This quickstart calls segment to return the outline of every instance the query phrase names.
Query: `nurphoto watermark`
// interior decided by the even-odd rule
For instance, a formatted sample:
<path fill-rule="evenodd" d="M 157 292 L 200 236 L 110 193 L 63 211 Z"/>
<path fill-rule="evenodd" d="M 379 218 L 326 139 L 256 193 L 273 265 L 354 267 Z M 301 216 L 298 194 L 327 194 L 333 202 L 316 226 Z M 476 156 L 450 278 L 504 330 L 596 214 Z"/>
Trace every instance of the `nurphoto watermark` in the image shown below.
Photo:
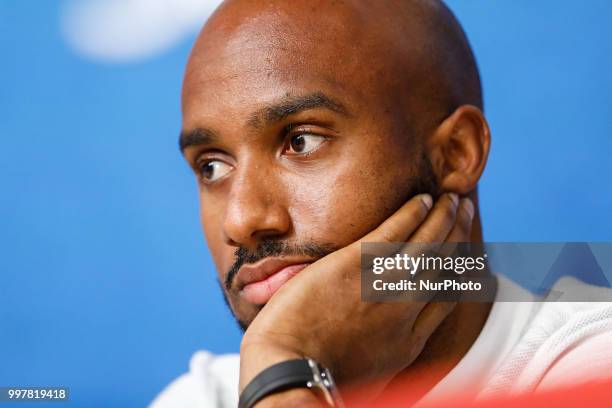
<path fill-rule="evenodd" d="M 576 281 L 609 288 L 611 267 L 609 255 L 612 251 L 611 243 L 476 243 L 468 242 L 427 244 L 421 243 L 362 243 L 361 264 L 361 293 L 363 301 L 483 301 L 487 302 L 498 301 L 514 302 L 529 301 L 570 301 L 575 302 L 612 301 L 611 291 L 601 291 L 599 296 L 593 297 L 593 292 L 589 291 L 588 296 L 579 290 L 585 285 L 575 285 Z M 501 294 L 497 291 L 500 275 L 524 289 Z"/>

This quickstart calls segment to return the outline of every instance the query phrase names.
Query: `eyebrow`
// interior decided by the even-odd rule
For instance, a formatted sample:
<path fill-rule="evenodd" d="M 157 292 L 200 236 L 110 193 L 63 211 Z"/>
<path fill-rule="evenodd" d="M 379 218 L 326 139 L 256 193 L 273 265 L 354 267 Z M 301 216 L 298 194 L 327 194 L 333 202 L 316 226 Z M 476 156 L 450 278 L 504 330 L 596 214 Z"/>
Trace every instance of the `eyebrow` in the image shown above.
<path fill-rule="evenodd" d="M 342 103 L 328 96 L 321 92 L 314 92 L 314 93 L 302 96 L 288 96 L 284 98 L 279 102 L 271 106 L 266 107 L 254 113 L 248 121 L 248 124 L 253 127 L 258 127 L 262 125 L 262 120 L 264 125 L 269 125 L 282 120 L 291 115 L 307 110 L 319 108 L 324 108 L 340 114 L 344 116 L 349 116 L 348 110 Z"/>
<path fill-rule="evenodd" d="M 301 96 L 287 96 L 280 101 L 272 105 L 263 108 L 253 113 L 247 122 L 248 126 L 258 128 L 264 125 L 268 126 L 300 112 L 312 109 L 323 108 L 335 112 L 344 116 L 350 116 L 350 113 L 342 103 L 328 96 L 321 92 L 315 92 L 310 94 Z M 197 128 L 187 131 L 181 131 L 179 139 L 179 147 L 182 153 L 187 148 L 194 145 L 210 144 L 216 142 L 219 138 L 217 134 L 213 131 L 205 128 Z"/>
<path fill-rule="evenodd" d="M 219 139 L 215 132 L 205 128 L 197 128 L 187 131 L 183 130 L 180 134 L 179 139 L 179 146 L 181 153 L 188 147 L 196 145 L 211 144 L 215 142 Z"/>

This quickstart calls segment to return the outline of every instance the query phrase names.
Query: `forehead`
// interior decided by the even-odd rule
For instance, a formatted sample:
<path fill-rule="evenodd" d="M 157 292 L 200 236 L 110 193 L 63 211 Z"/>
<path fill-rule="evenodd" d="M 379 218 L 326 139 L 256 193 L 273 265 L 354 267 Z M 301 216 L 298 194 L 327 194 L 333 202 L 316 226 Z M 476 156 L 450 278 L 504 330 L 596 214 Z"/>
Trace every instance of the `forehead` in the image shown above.
<path fill-rule="evenodd" d="M 183 92 L 183 117 L 186 125 L 207 116 L 231 116 L 240 112 L 254 109 L 290 94 L 298 94 L 322 91 L 339 99 L 348 105 L 374 101 L 378 94 L 383 96 L 396 78 L 391 72 L 393 65 L 387 40 L 381 30 L 366 30 L 367 22 L 358 10 L 332 6 L 335 2 L 326 2 L 324 7 L 315 2 L 241 2 L 240 7 L 232 3 L 223 6 L 204 27 L 195 45 L 186 70 Z M 295 7 L 295 4 L 311 4 L 306 7 Z M 260 8 L 263 3 L 268 8 Z"/>

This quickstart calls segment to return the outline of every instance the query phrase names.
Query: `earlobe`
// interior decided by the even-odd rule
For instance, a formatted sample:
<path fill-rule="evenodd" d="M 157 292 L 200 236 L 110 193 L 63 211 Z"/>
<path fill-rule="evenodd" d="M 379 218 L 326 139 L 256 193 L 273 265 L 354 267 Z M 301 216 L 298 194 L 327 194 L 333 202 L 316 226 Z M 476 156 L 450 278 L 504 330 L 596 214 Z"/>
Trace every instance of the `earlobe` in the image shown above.
<path fill-rule="evenodd" d="M 428 142 L 428 148 L 432 164 L 437 174 L 440 188 L 444 191 L 454 192 L 464 195 L 475 189 L 478 181 L 483 173 L 487 161 L 490 144 L 490 131 L 483 113 L 476 107 L 469 105 L 463 105 L 456 110 L 438 126 Z"/>

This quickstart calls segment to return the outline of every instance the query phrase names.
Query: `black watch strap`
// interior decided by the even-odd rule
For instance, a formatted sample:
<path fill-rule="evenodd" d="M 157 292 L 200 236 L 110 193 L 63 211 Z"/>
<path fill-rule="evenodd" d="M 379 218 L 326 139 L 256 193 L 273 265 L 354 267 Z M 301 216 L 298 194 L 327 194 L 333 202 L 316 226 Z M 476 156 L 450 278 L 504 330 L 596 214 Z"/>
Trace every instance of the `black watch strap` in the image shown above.
<path fill-rule="evenodd" d="M 249 408 L 261 399 L 269 394 L 292 388 L 307 387 L 308 382 L 312 379 L 312 371 L 306 359 L 296 359 L 278 363 L 267 368 L 260 373 L 249 383 L 240 396 L 239 401 L 239 408 Z"/>

